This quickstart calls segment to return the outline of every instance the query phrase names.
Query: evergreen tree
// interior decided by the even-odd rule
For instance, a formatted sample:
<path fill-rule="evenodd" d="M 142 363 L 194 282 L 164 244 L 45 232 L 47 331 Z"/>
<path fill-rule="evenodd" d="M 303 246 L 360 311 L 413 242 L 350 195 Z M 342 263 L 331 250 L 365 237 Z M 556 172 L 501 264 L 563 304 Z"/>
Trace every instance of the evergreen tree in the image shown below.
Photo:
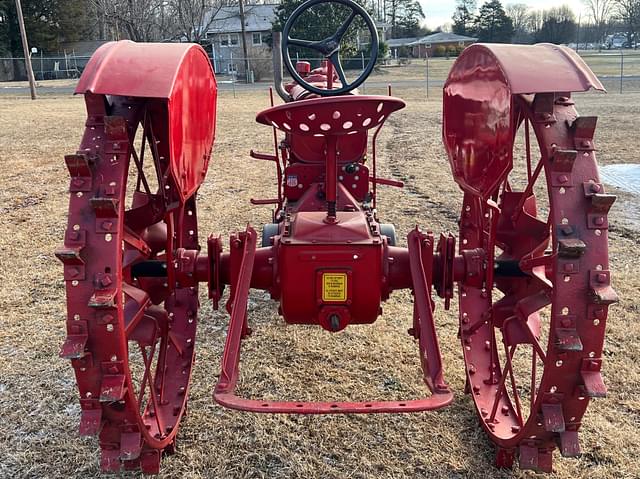
<path fill-rule="evenodd" d="M 23 0 L 22 5 L 25 24 L 30 46 L 34 46 L 47 53 L 58 52 L 61 42 L 68 41 L 76 41 L 84 37 L 87 31 L 87 14 L 88 10 L 86 1 L 62 0 Z M 0 0 L 0 51 L 15 57 L 22 57 L 23 53 L 15 4 L 15 0 Z"/>
<path fill-rule="evenodd" d="M 387 6 L 387 21 L 391 26 L 391 38 L 401 38 L 417 36 L 421 33 L 420 21 L 425 17 L 421 4 L 416 0 L 390 0 Z"/>
<path fill-rule="evenodd" d="M 457 0 L 457 6 L 452 18 L 453 22 L 452 28 L 452 32 L 456 34 L 469 36 L 475 34 L 475 22 L 476 0 Z"/>
<path fill-rule="evenodd" d="M 566 5 L 543 11 L 543 22 L 541 28 L 534 34 L 536 42 L 545 42 L 557 44 L 566 43 L 575 40 L 576 25 L 574 12 Z"/>
<path fill-rule="evenodd" d="M 480 42 L 503 43 L 509 43 L 514 33 L 512 21 L 506 14 L 499 0 L 490 0 L 481 7 L 475 23 L 477 35 Z"/>

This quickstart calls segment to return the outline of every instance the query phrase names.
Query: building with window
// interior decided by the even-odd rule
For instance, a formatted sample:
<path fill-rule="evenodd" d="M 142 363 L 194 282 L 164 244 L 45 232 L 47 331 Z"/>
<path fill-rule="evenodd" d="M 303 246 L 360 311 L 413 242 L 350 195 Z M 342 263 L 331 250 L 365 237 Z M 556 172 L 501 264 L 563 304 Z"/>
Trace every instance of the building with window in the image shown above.
<path fill-rule="evenodd" d="M 238 5 L 233 6 L 223 6 L 216 11 L 206 33 L 206 37 L 212 46 L 213 62 L 216 73 L 236 73 L 243 76 L 245 64 L 241 39 L 242 29 Z M 245 8 L 245 37 L 250 68 L 256 77 L 260 77 L 263 70 L 270 69 L 271 61 L 271 54 L 269 44 L 271 36 L 272 24 L 276 16 L 275 11 L 278 4 L 247 4 Z"/>
<path fill-rule="evenodd" d="M 470 37 L 446 32 L 436 32 L 436 33 L 420 38 L 415 41 L 408 44 L 412 49 L 412 56 L 419 58 L 438 56 L 442 56 L 451 54 L 456 55 L 465 48 L 473 43 L 477 42 L 477 38 Z"/>

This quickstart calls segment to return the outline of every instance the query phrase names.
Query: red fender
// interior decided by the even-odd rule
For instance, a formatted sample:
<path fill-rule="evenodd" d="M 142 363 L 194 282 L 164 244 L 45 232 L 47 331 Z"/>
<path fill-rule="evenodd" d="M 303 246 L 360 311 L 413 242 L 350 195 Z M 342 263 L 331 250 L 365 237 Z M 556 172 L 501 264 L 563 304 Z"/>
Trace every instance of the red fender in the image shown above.
<path fill-rule="evenodd" d="M 88 93 L 161 99 L 166 101 L 168 114 L 171 173 L 183 201 L 195 192 L 204 179 L 208 166 L 215 134 L 217 87 L 215 76 L 207 55 L 203 48 L 196 44 L 178 43 L 135 43 L 130 41 L 108 42 L 99 48 L 90 59 L 76 87 L 75 94 Z"/>
<path fill-rule="evenodd" d="M 455 181 L 466 191 L 486 199 L 500 182 L 504 180 L 512 166 L 513 136 L 518 120 L 512 115 L 513 95 L 543 93 L 564 93 L 586 91 L 592 88 L 604 91 L 604 88 L 596 76 L 576 53 L 565 47 L 549 44 L 528 45 L 474 44 L 464 50 L 453 66 L 444 87 L 443 106 L 443 139 L 448 155 Z"/>

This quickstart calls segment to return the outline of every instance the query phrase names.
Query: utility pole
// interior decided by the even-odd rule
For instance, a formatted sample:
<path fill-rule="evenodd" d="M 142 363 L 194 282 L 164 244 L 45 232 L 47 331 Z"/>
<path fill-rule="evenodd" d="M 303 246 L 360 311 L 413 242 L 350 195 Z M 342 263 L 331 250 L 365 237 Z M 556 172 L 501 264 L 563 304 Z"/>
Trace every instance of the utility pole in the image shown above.
<path fill-rule="evenodd" d="M 244 60 L 245 72 L 246 82 L 249 83 L 250 79 L 250 75 L 249 68 L 250 68 L 247 49 L 246 40 L 245 12 L 244 7 L 244 0 L 239 0 L 239 10 L 241 26 L 241 38 Z"/>
<path fill-rule="evenodd" d="M 25 61 L 25 65 L 30 87 L 31 99 L 34 100 L 37 98 L 34 74 L 32 68 L 30 54 L 25 27 L 21 4 L 20 0 L 15 0 L 16 7 L 24 54 Z"/>

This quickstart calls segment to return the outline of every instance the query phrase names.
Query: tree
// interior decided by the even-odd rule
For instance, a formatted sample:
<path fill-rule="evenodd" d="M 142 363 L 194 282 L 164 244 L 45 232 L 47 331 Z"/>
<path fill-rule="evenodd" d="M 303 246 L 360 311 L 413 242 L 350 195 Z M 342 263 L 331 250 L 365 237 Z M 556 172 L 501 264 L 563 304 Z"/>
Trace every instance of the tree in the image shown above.
<path fill-rule="evenodd" d="M 507 16 L 511 19 L 514 31 L 514 35 L 513 39 L 514 43 L 525 43 L 529 40 L 530 36 L 528 32 L 529 13 L 530 9 L 529 6 L 523 3 L 516 3 L 514 4 L 507 4 L 505 9 Z"/>
<path fill-rule="evenodd" d="M 459 35 L 471 35 L 475 34 L 474 26 L 475 18 L 475 12 L 477 7 L 476 0 L 457 0 L 456 5 L 456 9 L 452 17 L 453 23 L 452 28 L 452 32 Z"/>
<path fill-rule="evenodd" d="M 425 17 L 421 4 L 416 0 L 389 0 L 387 8 L 387 21 L 391 26 L 391 38 L 403 38 L 416 36 L 420 31 L 420 20 L 424 19 Z"/>
<path fill-rule="evenodd" d="M 601 45 L 605 32 L 607 24 L 609 21 L 611 16 L 613 4 L 613 0 L 583 0 L 583 1 L 589 12 L 595 24 L 597 32 L 597 39 L 598 45 Z"/>
<path fill-rule="evenodd" d="M 166 0 L 92 0 L 100 15 L 111 30 L 111 38 L 115 39 L 126 38 L 136 41 L 143 42 L 158 41 L 176 36 L 175 23 L 170 8 L 170 3 Z"/>
<path fill-rule="evenodd" d="M 170 13 L 175 23 L 176 29 L 176 33 L 182 38 L 189 42 L 199 43 L 206 38 L 206 33 L 212 24 L 222 5 L 222 0 L 170 0 L 169 5 L 170 9 Z"/>
<path fill-rule="evenodd" d="M 557 44 L 566 43 L 575 39 L 576 25 L 575 16 L 570 7 L 566 5 L 543 11 L 542 18 L 542 24 L 540 28 L 534 35 L 537 42 L 545 42 Z"/>
<path fill-rule="evenodd" d="M 59 0 L 23 0 L 22 4 L 26 30 L 29 38 L 30 45 L 47 52 L 54 52 L 58 50 L 61 42 L 68 41 L 76 41 L 84 37 L 87 32 L 87 1 Z M 23 52 L 18 25 L 17 14 L 14 0 L 0 0 L 0 51 L 13 57 L 23 57 Z"/>
<path fill-rule="evenodd" d="M 490 0 L 481 7 L 475 23 L 477 35 L 480 42 L 509 43 L 514 33 L 512 21 L 506 14 L 499 0 Z"/>
<path fill-rule="evenodd" d="M 615 11 L 617 16 L 623 24 L 627 33 L 627 40 L 630 46 L 635 47 L 638 41 L 638 35 L 640 31 L 640 0 L 615 0 Z"/>

